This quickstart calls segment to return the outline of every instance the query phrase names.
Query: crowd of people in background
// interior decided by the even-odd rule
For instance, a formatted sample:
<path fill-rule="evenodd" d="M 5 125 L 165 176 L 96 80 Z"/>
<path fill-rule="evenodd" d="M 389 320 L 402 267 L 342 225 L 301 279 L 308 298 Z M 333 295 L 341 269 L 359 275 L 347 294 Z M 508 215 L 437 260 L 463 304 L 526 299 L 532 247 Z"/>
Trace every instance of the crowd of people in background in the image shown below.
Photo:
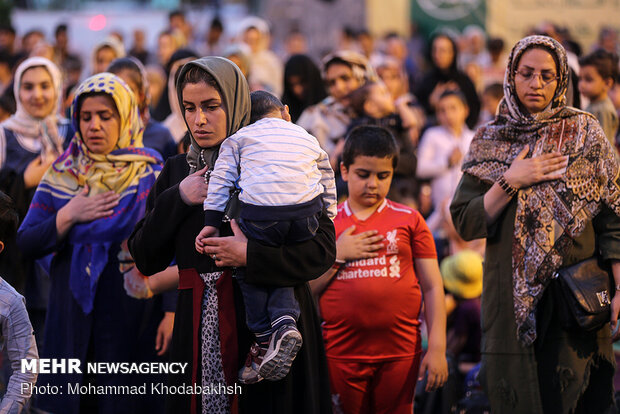
<path fill-rule="evenodd" d="M 0 190 L 12 197 L 21 225 L 18 242 L 6 240 L 0 259 L 0 275 L 24 297 L 41 356 L 54 357 L 158 361 L 170 348 L 177 292 L 152 291 L 147 301 L 130 299 L 123 290 L 123 265 L 131 261 L 128 244 L 105 239 L 112 230 L 126 240 L 146 209 L 151 215 L 158 210 L 145 196 L 166 160 L 197 147 L 196 141 L 188 129 L 178 78 L 186 75 L 188 62 L 221 76 L 209 63 L 194 63 L 202 56 L 221 56 L 235 63 L 251 91 L 264 90 L 280 98 L 293 122 L 316 138 L 334 172 L 338 202 L 346 201 L 352 188 L 348 169 L 354 162 L 344 159 L 347 135 L 361 126 L 378 126 L 390 131 L 399 148 L 387 199 L 418 211 L 427 222 L 446 292 L 448 365 L 450 374 L 443 390 L 421 389 L 416 395 L 419 412 L 447 412 L 481 387 L 473 375 L 480 360 L 482 271 L 485 239 L 466 241 L 459 236 L 450 214 L 450 204 L 463 174 L 461 169 L 476 130 L 495 118 L 504 96 L 509 48 L 501 38 L 490 36 L 480 27 L 470 26 L 461 32 L 436 30 L 427 41 L 392 33 L 376 36 L 364 30 L 343 29 L 342 41 L 319 57 L 308 54 L 308 35 L 293 29 L 276 53 L 270 37 L 270 22 L 251 16 L 239 24 L 237 33 L 230 33 L 220 18 L 213 17 L 205 39 L 194 39 L 192 27 L 181 10 L 169 14 L 169 27 L 158 35 L 156 51 L 147 49 L 144 32 L 136 29 L 131 40 L 113 31 L 92 48 L 89 62 L 71 52 L 68 25 L 58 25 L 51 40 L 39 30 L 24 32 L 10 26 L 0 26 Z M 543 21 L 524 34 L 548 36 L 564 47 L 567 56 L 566 85 L 567 105 L 594 114 L 612 146 L 619 149 L 620 81 L 619 69 L 620 35 L 615 28 L 601 28 L 596 46 L 586 51 L 567 29 Z M 75 399 L 65 401 L 46 396 L 35 402 L 54 412 L 82 412 L 98 404 L 100 412 L 121 412 L 157 411 L 164 408 L 159 400 Z M 92 123 L 100 115 L 102 126 L 112 117 L 120 126 L 119 148 L 114 151 L 96 139 L 88 143 L 89 129 L 106 128 Z M 215 161 L 217 154 L 190 167 L 173 164 L 183 174 L 164 168 L 163 176 L 173 178 L 153 191 L 160 193 Z M 177 272 L 177 263 L 199 261 L 173 250 L 153 272 Z M 109 228 L 87 225 L 93 219 L 107 215 L 119 202 L 128 205 L 121 216 L 108 220 Z M 87 159 L 96 162 L 85 183 L 75 181 L 70 169 Z M 81 260 L 94 262 L 99 283 L 96 288 L 78 268 Z M 337 312 L 331 292 L 321 299 L 328 326 Z M 75 190 L 85 185 L 97 198 L 97 208 L 86 215 L 86 194 Z M 107 323 L 93 324 L 93 313 L 123 319 L 123 326 Z M 305 291 L 301 314 L 311 313 L 312 299 Z M 170 229 L 170 247 L 186 229 Z M 227 102 L 231 114 L 248 113 L 236 103 Z M 305 346 L 314 339 L 307 326 L 301 328 Z M 229 119 L 228 132 L 234 133 L 244 122 Z M 50 220 L 46 206 L 57 206 L 59 219 Z M 131 158 L 131 166 L 116 168 L 114 156 L 125 162 Z M 307 365 L 313 356 L 304 350 L 300 359 Z M 65 301 L 72 294 L 79 308 Z M 71 238 L 57 241 L 74 227 Z M 537 73 L 543 83 L 556 81 Z M 136 144 L 149 149 L 143 152 L 132 149 Z M 434 259 L 434 252 L 420 249 L 426 256 Z M 55 380 L 42 376 L 39 381 L 51 383 Z M 170 200 L 171 212 L 179 205 Z M 58 255 L 51 267 L 51 253 Z M 338 355 L 348 350 L 340 345 Z"/>

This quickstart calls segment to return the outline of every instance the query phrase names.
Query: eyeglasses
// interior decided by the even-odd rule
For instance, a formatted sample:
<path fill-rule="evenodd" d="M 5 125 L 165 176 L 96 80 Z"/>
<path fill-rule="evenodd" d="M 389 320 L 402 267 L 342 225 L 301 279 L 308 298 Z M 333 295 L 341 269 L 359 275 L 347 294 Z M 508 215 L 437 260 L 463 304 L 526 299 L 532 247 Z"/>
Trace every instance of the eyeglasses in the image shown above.
<path fill-rule="evenodd" d="M 540 78 L 544 86 L 545 86 L 559 79 L 557 75 L 551 72 L 535 72 L 528 70 L 519 70 L 515 72 L 520 75 L 524 80 L 529 82 L 535 76 Z"/>

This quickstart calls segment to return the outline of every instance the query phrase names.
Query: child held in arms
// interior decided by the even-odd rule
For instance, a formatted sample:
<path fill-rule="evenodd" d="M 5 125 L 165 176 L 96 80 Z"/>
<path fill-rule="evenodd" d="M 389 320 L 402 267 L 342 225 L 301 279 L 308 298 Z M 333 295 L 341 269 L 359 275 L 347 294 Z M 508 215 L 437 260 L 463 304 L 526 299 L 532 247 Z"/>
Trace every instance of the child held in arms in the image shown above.
<path fill-rule="evenodd" d="M 209 179 L 209 191 L 204 203 L 206 225 L 196 238 L 196 250 L 204 254 L 205 238 L 219 236 L 219 230 L 232 189 L 238 188 L 241 208 L 239 225 L 245 236 L 270 246 L 281 246 L 314 238 L 319 225 L 319 218 L 323 213 L 334 219 L 336 212 L 336 195 L 334 177 L 327 155 L 320 147 L 316 139 L 302 128 L 290 122 L 288 107 L 284 105 L 273 95 L 264 91 L 256 91 L 251 94 L 251 122 L 222 143 L 219 156 Z M 243 294 L 248 327 L 255 335 L 257 344 L 251 347 L 245 366 L 240 370 L 239 379 L 241 383 L 254 383 L 263 379 L 280 380 L 286 376 L 302 344 L 302 338 L 296 325 L 300 310 L 292 288 L 258 286 L 245 282 L 245 274 L 242 268 L 236 268 L 236 278 Z"/>

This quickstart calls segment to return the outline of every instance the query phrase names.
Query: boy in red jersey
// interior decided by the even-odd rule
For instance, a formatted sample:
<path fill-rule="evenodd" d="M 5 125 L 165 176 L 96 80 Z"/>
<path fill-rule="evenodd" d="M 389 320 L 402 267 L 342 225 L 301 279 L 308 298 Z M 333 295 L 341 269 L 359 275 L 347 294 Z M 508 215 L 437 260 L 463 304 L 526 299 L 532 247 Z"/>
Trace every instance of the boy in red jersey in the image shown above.
<path fill-rule="evenodd" d="M 320 298 L 320 308 L 323 319 L 323 331 L 335 412 L 352 413 L 412 413 L 415 382 L 427 374 L 427 391 L 442 386 L 448 375 L 446 358 L 446 321 L 443 286 L 432 236 L 421 215 L 415 210 L 386 199 L 398 155 L 398 148 L 390 132 L 380 127 L 362 126 L 351 131 L 345 144 L 341 166 L 342 177 L 348 184 L 349 198 L 339 206 L 335 222 L 337 241 L 337 259 L 333 268 L 311 283 L 312 292 Z M 424 295 L 425 312 L 429 333 L 428 350 L 420 365 L 421 346 L 419 313 L 422 305 Z"/>

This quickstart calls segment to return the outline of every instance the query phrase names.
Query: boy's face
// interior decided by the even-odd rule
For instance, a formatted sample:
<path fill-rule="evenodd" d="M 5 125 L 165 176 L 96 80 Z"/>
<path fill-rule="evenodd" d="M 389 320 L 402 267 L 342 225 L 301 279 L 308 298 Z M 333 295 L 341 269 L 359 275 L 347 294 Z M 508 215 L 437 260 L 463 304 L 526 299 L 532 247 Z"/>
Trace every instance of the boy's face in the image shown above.
<path fill-rule="evenodd" d="M 365 103 L 364 108 L 366 114 L 374 118 L 381 118 L 389 115 L 395 112 L 395 105 L 392 97 L 389 91 L 385 85 L 381 83 L 373 85 Z"/>
<path fill-rule="evenodd" d="M 611 87 L 611 80 L 605 80 L 598 72 L 594 66 L 582 66 L 580 70 L 578 87 L 581 94 L 582 94 L 592 101 L 596 101 L 604 97 Z"/>
<path fill-rule="evenodd" d="M 482 108 L 491 114 L 494 115 L 501 100 L 501 98 L 496 98 L 496 97 L 489 93 L 484 93 L 482 96 Z"/>
<path fill-rule="evenodd" d="M 458 96 L 450 95 L 440 99 L 437 105 L 437 117 L 440 125 L 451 129 L 460 128 L 464 125 L 468 114 L 468 109 Z"/>
<path fill-rule="evenodd" d="M 391 157 L 379 158 L 380 157 L 359 155 L 355 158 L 353 163 L 347 168 L 341 162 L 341 172 L 343 180 L 348 184 L 349 200 L 353 207 L 366 208 L 377 206 L 384 200 L 389 190 L 394 170 Z"/>

